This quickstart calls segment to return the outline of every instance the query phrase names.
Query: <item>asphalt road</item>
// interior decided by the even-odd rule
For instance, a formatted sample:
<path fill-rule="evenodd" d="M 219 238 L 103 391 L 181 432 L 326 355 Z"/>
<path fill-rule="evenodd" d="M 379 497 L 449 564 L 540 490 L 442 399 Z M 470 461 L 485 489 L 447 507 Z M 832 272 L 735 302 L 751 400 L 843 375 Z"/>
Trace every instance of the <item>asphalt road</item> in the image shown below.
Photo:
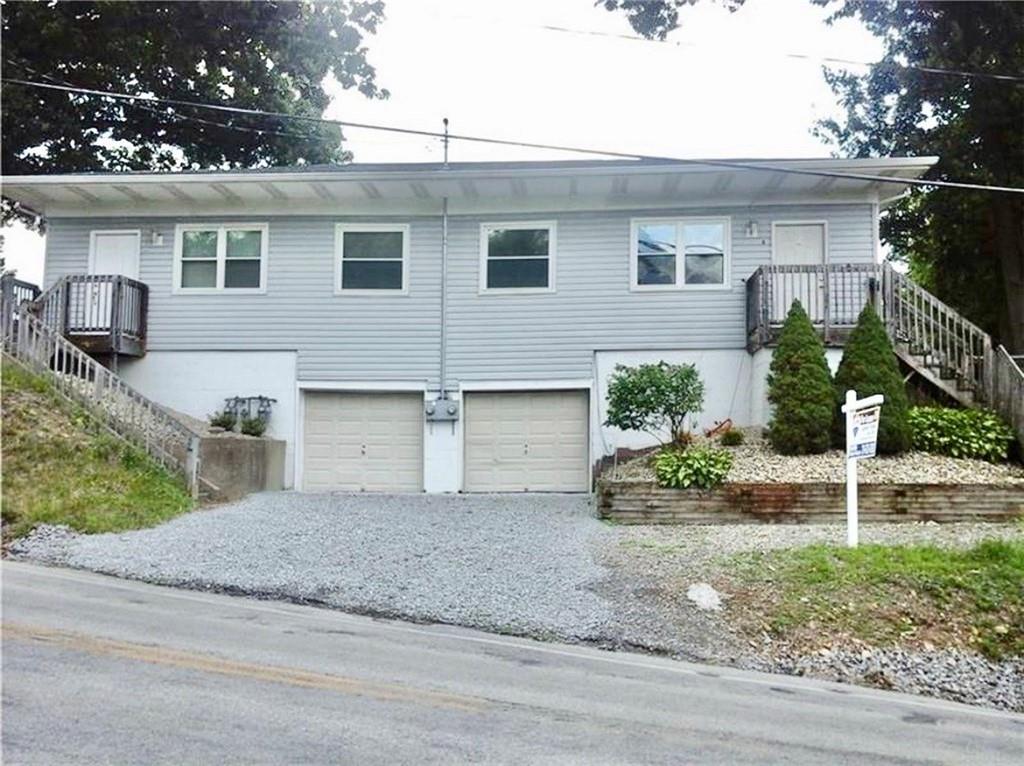
<path fill-rule="evenodd" d="M 1024 762 L 1024 716 L 841 685 L 497 636 L 459 628 L 384 621 L 313 608 L 163 588 L 72 571 L 5 562 L 2 569 L 3 763 L 421 763 L 425 762 L 584 763 L 1019 763 Z"/>

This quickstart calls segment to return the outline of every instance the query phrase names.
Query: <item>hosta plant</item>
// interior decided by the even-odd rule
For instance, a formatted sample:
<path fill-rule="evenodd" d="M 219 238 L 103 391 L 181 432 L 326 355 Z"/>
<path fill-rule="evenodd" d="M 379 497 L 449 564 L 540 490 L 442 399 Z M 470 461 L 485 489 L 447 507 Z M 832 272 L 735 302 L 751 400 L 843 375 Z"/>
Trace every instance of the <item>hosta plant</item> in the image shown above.
<path fill-rule="evenodd" d="M 913 447 L 918 450 L 960 458 L 975 458 L 993 462 L 1005 461 L 1015 436 L 1013 430 L 993 412 L 973 409 L 958 409 L 922 406 L 910 409 L 908 418 L 911 429 Z"/>
<path fill-rule="evenodd" d="M 701 446 L 682 449 L 669 447 L 661 450 L 655 458 L 655 472 L 658 482 L 662 486 L 672 488 L 685 488 L 694 487 L 709 489 L 723 482 L 732 466 L 733 458 L 731 453 L 727 450 Z"/>

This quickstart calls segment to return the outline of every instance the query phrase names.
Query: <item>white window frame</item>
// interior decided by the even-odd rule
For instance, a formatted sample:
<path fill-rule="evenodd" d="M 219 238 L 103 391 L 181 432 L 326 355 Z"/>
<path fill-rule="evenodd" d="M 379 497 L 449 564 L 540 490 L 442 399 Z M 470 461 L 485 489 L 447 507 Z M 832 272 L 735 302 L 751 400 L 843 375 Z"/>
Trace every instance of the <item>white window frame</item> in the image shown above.
<path fill-rule="evenodd" d="M 265 223 L 237 222 L 210 222 L 178 224 L 175 229 L 172 293 L 187 295 L 215 294 L 220 295 L 243 295 L 266 294 L 267 288 L 269 225 Z M 227 237 L 225 233 L 229 230 L 261 231 L 260 272 L 260 286 L 256 288 L 224 288 Z M 186 231 L 217 231 L 216 270 L 216 281 L 214 287 L 185 287 L 181 285 L 182 272 L 183 236 Z"/>
<path fill-rule="evenodd" d="M 382 223 L 338 223 L 335 227 L 334 294 L 348 296 L 358 295 L 369 296 L 396 296 L 409 295 L 410 224 Z M 402 284 L 400 289 L 385 288 L 381 289 L 361 288 L 344 288 L 342 282 L 342 268 L 344 260 L 344 236 L 345 232 L 402 233 L 401 278 Z M 364 262 L 372 259 L 356 259 Z"/>
<path fill-rule="evenodd" d="M 512 294 L 516 295 L 529 294 L 543 294 L 556 292 L 555 277 L 556 272 L 557 230 L 557 222 L 552 220 L 538 221 L 486 222 L 480 224 L 479 288 L 479 294 Z M 488 242 L 490 232 L 505 229 L 521 230 L 536 229 L 547 229 L 549 238 L 548 265 L 548 285 L 544 287 L 516 287 L 488 288 L 487 281 L 489 260 L 488 255 Z"/>
<path fill-rule="evenodd" d="M 728 216 L 671 216 L 669 217 L 633 218 L 630 222 L 630 290 L 634 292 L 685 291 L 728 291 L 733 289 L 731 271 L 732 218 Z M 724 282 L 720 284 L 686 284 L 685 279 L 685 252 L 682 246 L 682 229 L 685 224 L 722 224 L 724 228 L 724 245 L 723 272 Z M 638 283 L 638 231 L 641 226 L 652 224 L 672 225 L 676 227 L 676 267 L 675 282 L 671 284 L 643 285 Z"/>

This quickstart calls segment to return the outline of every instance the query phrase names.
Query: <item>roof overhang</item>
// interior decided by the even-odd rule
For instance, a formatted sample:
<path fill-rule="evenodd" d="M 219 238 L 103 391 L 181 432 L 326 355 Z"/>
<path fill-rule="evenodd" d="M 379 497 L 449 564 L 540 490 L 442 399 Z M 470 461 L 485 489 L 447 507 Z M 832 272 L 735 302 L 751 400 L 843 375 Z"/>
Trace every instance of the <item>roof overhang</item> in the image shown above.
<path fill-rule="evenodd" d="M 436 214 L 444 197 L 453 213 L 529 212 L 557 209 L 592 209 L 732 205 L 861 202 L 884 203 L 905 193 L 908 179 L 917 179 L 937 161 L 933 157 L 920 158 L 776 160 L 705 160 L 693 162 L 622 161 L 546 163 L 467 163 L 447 168 L 436 165 L 386 165 L 175 173 L 93 173 L 58 175 L 10 176 L 3 179 L 3 194 L 48 217 L 89 216 L 334 214 Z M 869 179 L 835 177 L 832 172 L 874 177 Z"/>

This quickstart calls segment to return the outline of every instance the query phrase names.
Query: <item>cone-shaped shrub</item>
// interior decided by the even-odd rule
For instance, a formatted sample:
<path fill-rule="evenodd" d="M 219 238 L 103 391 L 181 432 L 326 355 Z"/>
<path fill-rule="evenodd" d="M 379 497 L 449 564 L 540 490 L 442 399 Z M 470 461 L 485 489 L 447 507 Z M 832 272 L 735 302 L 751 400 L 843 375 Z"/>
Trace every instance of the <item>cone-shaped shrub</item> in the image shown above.
<path fill-rule="evenodd" d="M 833 418 L 834 398 L 832 383 L 823 345 L 799 301 L 794 301 L 782 329 L 778 345 L 773 354 L 768 381 L 768 398 L 774 409 L 769 428 L 769 439 L 775 450 L 783 454 L 810 454 L 826 452 L 830 445 L 829 433 Z"/>
<path fill-rule="evenodd" d="M 856 326 L 849 337 L 835 379 L 835 402 L 833 426 L 833 443 L 839 447 L 845 447 L 845 415 L 840 411 L 847 389 L 855 390 L 859 399 L 879 393 L 885 396 L 880 417 L 877 452 L 890 454 L 904 452 L 911 447 L 911 431 L 908 418 L 909 405 L 904 383 L 893 349 L 882 322 L 872 305 L 868 304 L 861 312 Z"/>

